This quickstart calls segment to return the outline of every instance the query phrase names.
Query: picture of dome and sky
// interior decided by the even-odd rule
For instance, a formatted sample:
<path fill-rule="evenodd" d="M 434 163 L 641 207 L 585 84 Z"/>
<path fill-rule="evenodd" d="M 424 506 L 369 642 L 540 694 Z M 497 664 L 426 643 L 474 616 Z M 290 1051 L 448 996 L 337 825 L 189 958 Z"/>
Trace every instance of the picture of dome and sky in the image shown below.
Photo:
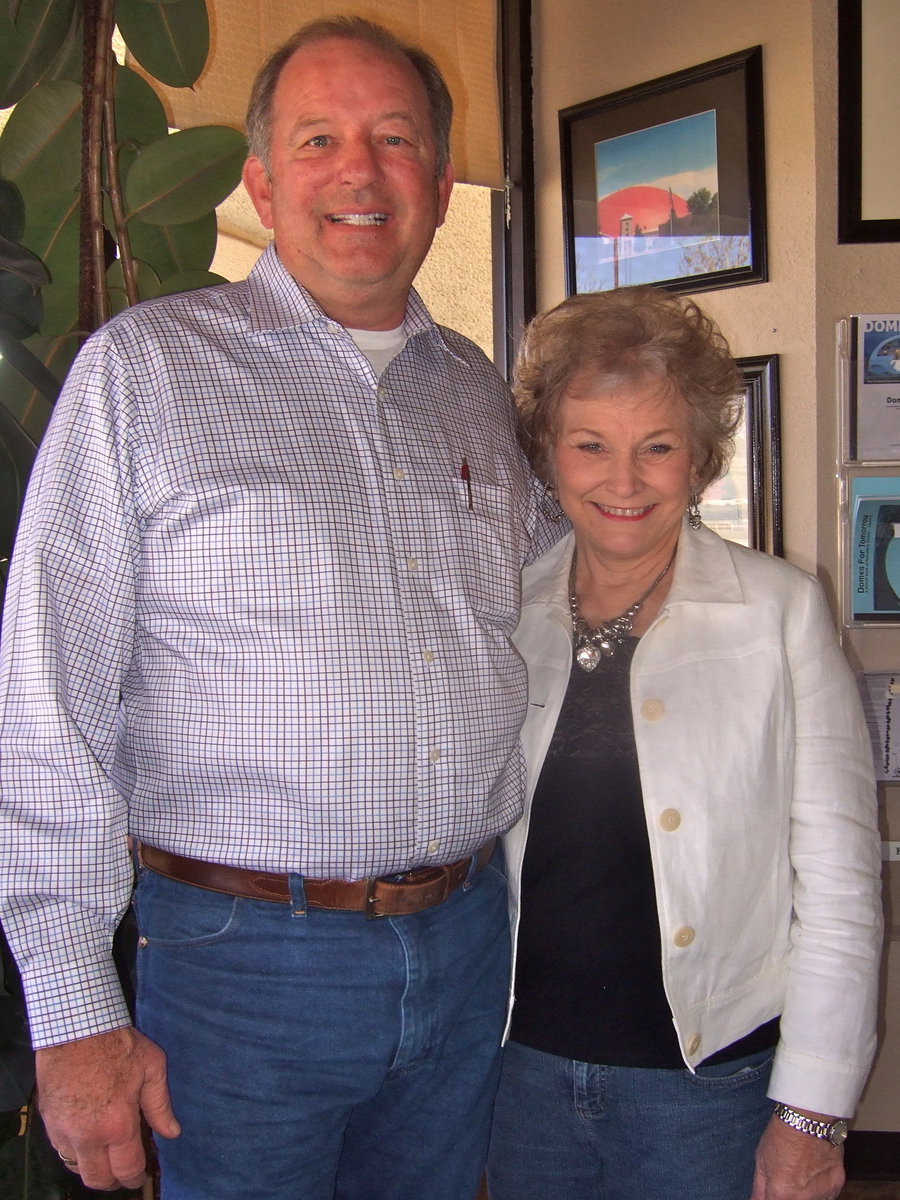
<path fill-rule="evenodd" d="M 736 227 L 733 219 L 724 222 L 719 207 L 716 112 L 709 110 L 597 142 L 594 146 L 596 193 L 596 236 L 575 236 L 576 291 L 583 292 L 641 283 L 654 283 L 750 265 L 749 227 Z"/>

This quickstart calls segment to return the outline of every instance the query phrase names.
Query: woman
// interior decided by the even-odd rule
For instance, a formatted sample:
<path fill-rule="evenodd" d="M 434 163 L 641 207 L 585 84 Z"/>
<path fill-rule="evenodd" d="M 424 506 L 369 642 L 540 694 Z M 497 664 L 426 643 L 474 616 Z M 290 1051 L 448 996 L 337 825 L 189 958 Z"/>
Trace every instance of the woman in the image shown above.
<path fill-rule="evenodd" d="M 725 542 L 701 524 L 697 498 L 726 468 L 739 415 L 740 380 L 724 339 L 694 303 L 648 287 L 573 297 L 532 323 L 520 355 L 516 387 L 531 460 L 573 525 L 571 534 L 525 572 L 524 608 L 515 640 L 528 666 L 530 702 L 523 740 L 530 775 L 526 816 L 506 837 L 516 944 L 515 996 L 491 1147 L 489 1182 L 493 1200 L 831 1200 L 843 1184 L 841 1144 L 873 1054 L 880 925 L 879 859 L 870 750 L 854 683 L 838 647 L 816 579 L 781 560 Z"/>

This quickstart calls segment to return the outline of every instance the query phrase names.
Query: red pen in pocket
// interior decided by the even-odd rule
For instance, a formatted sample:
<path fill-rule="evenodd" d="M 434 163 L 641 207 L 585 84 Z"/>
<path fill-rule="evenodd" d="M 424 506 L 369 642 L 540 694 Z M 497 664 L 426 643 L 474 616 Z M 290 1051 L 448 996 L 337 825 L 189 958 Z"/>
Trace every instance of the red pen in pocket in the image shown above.
<path fill-rule="evenodd" d="M 464 456 L 462 460 L 460 475 L 461 480 L 465 483 L 467 495 L 467 509 L 473 511 L 473 500 L 470 468 L 466 457 Z"/>

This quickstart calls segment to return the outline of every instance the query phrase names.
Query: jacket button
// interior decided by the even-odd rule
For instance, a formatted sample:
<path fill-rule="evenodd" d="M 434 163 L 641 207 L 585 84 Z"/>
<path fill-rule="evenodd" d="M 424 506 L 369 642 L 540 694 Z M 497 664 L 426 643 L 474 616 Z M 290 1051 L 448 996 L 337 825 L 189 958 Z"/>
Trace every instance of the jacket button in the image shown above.
<path fill-rule="evenodd" d="M 691 927 L 685 926 L 677 930 L 672 938 L 675 945 L 681 948 L 689 946 L 695 938 L 695 932 Z"/>
<path fill-rule="evenodd" d="M 660 814 L 659 821 L 660 826 L 666 831 L 674 831 L 681 825 L 681 816 L 678 810 L 671 808 L 665 810 Z"/>
<path fill-rule="evenodd" d="M 644 719 L 649 722 L 655 722 L 660 720 L 663 716 L 665 711 L 663 702 L 658 699 L 649 699 L 644 701 L 641 707 L 641 714 Z"/>
<path fill-rule="evenodd" d="M 690 1040 L 687 1046 L 688 1057 L 693 1057 L 698 1053 L 701 1043 L 701 1037 L 699 1034 L 695 1034 Z"/>

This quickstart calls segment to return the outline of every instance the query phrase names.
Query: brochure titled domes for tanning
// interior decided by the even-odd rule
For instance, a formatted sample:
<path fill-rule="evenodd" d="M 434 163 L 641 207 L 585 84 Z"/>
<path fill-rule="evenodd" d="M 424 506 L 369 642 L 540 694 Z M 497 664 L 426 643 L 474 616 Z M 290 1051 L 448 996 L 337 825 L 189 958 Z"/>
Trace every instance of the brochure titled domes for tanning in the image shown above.
<path fill-rule="evenodd" d="M 852 361 L 849 442 L 850 458 L 862 461 L 885 461 L 900 460 L 900 314 L 862 314 L 851 319 L 851 357 Z"/>
<path fill-rule="evenodd" d="M 894 623 L 900 622 L 900 477 L 866 476 L 851 479 L 850 502 L 851 559 L 849 564 L 850 578 L 851 615 L 855 619 L 882 621 Z"/>

